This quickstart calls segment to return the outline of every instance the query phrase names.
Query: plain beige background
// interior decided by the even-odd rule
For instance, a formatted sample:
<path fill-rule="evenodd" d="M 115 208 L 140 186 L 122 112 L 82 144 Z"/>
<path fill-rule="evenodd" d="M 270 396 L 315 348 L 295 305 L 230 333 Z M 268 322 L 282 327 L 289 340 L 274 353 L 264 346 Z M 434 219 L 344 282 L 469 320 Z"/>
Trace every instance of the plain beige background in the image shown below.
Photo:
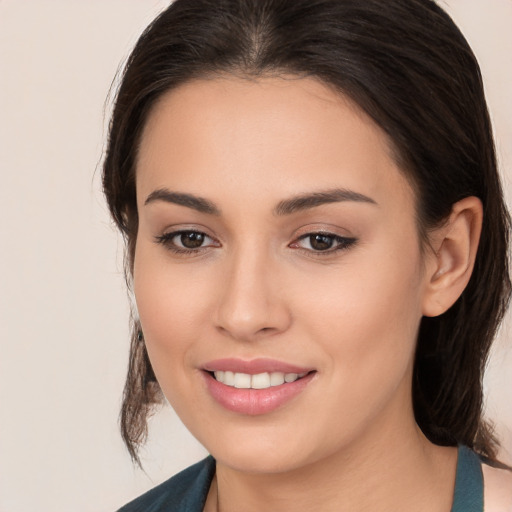
<path fill-rule="evenodd" d="M 145 26 L 168 2 L 151 0 L 0 0 L 0 487 L 0 512 L 106 512 L 116 510 L 120 505 L 206 454 L 167 407 L 152 422 L 150 441 L 143 453 L 146 473 L 133 469 L 118 434 L 117 419 L 127 357 L 127 304 L 122 273 L 122 245 L 109 220 L 100 189 L 100 162 L 106 129 L 103 108 L 112 77 Z M 512 0 L 452 0 L 445 2 L 479 58 L 483 70 L 509 204 L 512 198 Z M 495 422 L 503 443 L 502 459 L 512 463 L 512 324 L 510 314 L 495 348 L 486 378 L 488 414 Z"/>

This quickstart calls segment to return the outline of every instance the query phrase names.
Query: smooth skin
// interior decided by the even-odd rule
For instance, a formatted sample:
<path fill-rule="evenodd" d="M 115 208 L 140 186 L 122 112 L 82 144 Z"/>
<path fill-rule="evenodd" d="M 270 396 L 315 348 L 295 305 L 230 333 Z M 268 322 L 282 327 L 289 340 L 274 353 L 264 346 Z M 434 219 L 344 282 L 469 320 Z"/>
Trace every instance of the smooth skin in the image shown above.
<path fill-rule="evenodd" d="M 414 192 L 396 162 L 387 136 L 352 102 L 315 79 L 286 76 L 252 80 L 230 76 L 190 82 L 164 95 L 150 114 L 141 141 L 136 171 L 137 202 L 140 220 L 134 263 L 134 291 L 151 364 L 165 395 L 187 427 L 217 460 L 217 470 L 205 510 L 210 511 L 401 511 L 449 511 L 453 496 L 457 449 L 433 446 L 416 426 L 412 409 L 411 384 L 415 342 L 421 316 L 442 314 L 455 302 L 468 282 L 473 266 L 482 222 L 482 205 L 472 196 L 455 204 L 449 220 L 430 233 L 427 245 L 418 239 Z M 279 409 L 256 417 L 226 410 L 212 398 L 204 383 L 203 365 L 208 361 L 227 357 L 248 360 L 266 357 L 317 370 L 305 390 Z M 322 205 L 311 201 L 301 208 L 278 208 L 290 199 L 335 191 L 339 199 Z M 320 233 L 325 237 L 321 246 L 309 235 Z"/>

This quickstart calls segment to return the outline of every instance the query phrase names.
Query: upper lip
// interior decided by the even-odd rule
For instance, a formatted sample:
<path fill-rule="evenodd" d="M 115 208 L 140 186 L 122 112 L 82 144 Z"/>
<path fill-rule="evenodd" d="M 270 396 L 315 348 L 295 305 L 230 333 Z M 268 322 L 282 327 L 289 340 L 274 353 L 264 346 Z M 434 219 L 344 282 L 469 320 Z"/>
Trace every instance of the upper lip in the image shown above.
<path fill-rule="evenodd" d="M 235 373 L 243 373 L 253 375 L 268 372 L 296 373 L 298 374 L 311 372 L 314 368 L 299 366 L 278 360 L 266 358 L 259 358 L 250 360 L 246 360 L 234 358 L 225 358 L 210 361 L 203 365 L 203 369 L 210 372 L 219 371 L 231 371 Z"/>

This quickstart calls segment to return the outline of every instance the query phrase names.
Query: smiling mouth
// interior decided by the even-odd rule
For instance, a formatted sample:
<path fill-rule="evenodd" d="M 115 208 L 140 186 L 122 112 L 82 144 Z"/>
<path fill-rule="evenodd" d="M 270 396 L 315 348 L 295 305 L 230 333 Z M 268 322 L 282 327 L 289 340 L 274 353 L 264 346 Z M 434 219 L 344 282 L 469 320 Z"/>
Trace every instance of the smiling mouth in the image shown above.
<path fill-rule="evenodd" d="M 302 393 L 315 379 L 317 373 L 316 369 L 304 368 L 271 359 L 259 359 L 248 361 L 228 358 L 207 363 L 203 369 L 204 382 L 212 398 L 225 409 L 232 412 L 251 416 L 266 414 L 280 408 Z"/>
<path fill-rule="evenodd" d="M 228 371 L 215 371 L 209 373 L 219 382 L 227 386 L 239 389 L 265 389 L 282 385 L 286 383 L 292 383 L 306 376 L 312 372 L 296 373 L 270 372 L 265 372 L 257 374 L 251 374 Z"/>

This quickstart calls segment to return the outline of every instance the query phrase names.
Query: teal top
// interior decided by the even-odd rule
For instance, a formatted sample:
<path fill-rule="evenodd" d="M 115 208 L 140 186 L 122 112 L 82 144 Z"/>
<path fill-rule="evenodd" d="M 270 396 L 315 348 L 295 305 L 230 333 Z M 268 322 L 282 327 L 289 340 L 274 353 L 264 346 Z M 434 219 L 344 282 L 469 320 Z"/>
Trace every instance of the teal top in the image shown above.
<path fill-rule="evenodd" d="M 121 508 L 118 512 L 202 512 L 215 470 L 215 460 L 210 456 L 202 461 L 188 468 Z M 454 499 L 451 512 L 483 512 L 483 479 L 480 459 L 475 453 L 466 447 L 459 445 Z"/>
<path fill-rule="evenodd" d="M 483 478 L 481 462 L 478 456 L 471 450 L 464 446 L 459 446 L 458 453 L 454 499 L 451 512 L 483 512 Z"/>

